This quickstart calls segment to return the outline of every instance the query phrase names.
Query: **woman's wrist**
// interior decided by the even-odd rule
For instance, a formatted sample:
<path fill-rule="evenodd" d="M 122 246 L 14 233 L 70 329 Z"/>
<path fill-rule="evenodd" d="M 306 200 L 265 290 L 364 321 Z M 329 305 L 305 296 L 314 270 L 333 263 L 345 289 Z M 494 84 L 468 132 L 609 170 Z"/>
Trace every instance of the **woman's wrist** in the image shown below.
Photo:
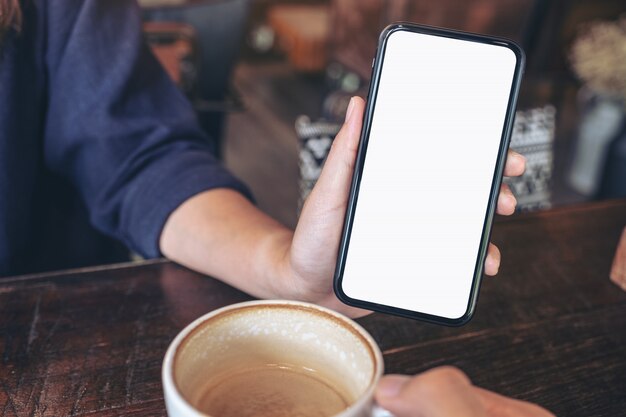
<path fill-rule="evenodd" d="M 290 251 L 293 238 L 293 231 L 286 229 L 284 230 L 277 230 L 266 238 L 269 240 L 263 244 L 265 248 L 257 253 L 258 259 L 254 263 L 260 267 L 256 274 L 259 280 L 260 292 L 259 296 L 264 298 L 283 299 L 298 299 L 298 294 L 293 277 L 294 275 L 290 260 Z"/>

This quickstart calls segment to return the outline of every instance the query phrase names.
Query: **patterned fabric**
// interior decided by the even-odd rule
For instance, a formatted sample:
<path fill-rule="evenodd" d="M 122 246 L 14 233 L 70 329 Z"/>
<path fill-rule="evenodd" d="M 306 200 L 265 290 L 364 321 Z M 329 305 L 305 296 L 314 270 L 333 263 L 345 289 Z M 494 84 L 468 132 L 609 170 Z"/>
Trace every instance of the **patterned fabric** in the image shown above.
<path fill-rule="evenodd" d="M 322 120 L 313 122 L 306 116 L 300 116 L 296 121 L 295 126 L 297 135 L 300 141 L 299 165 L 300 169 L 300 180 L 299 184 L 300 190 L 299 209 L 301 209 L 304 202 L 308 196 L 320 175 L 325 159 L 329 151 L 333 141 L 342 124 Z"/>
<path fill-rule="evenodd" d="M 517 211 L 529 211 L 537 209 L 545 209 L 551 207 L 551 193 L 550 189 L 553 167 L 553 143 L 554 139 L 556 110 L 552 105 L 516 112 L 516 114 L 510 148 L 525 156 L 527 161 L 525 174 L 521 177 L 505 178 L 505 182 L 510 186 L 518 201 Z"/>

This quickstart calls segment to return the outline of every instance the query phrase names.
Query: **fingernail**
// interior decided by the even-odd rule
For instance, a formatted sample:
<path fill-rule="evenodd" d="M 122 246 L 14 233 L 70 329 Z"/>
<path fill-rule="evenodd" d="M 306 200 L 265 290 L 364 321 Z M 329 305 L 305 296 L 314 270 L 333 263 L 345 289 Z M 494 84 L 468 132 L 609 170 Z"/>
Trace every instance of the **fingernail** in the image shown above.
<path fill-rule="evenodd" d="M 402 389 L 409 379 L 409 377 L 398 375 L 387 375 L 380 380 L 377 390 L 379 395 L 389 398 L 398 396 Z"/>
<path fill-rule="evenodd" d="M 500 254 L 496 247 L 494 246 L 493 250 L 490 250 L 487 256 L 486 261 L 485 268 L 489 267 L 490 269 L 494 269 L 494 273 L 491 275 L 494 275 L 498 273 L 500 265 Z"/>
<path fill-rule="evenodd" d="M 515 196 L 510 188 L 506 188 L 504 192 L 505 197 L 512 203 L 516 202 L 515 200 Z"/>
<path fill-rule="evenodd" d="M 514 152 L 512 156 L 520 163 L 524 163 L 526 162 L 526 158 L 523 155 L 516 152 Z"/>
<path fill-rule="evenodd" d="M 346 113 L 346 114 L 345 122 L 348 122 L 350 120 L 352 113 L 354 109 L 355 98 L 353 96 L 350 100 Z"/>
<path fill-rule="evenodd" d="M 490 269 L 495 269 L 495 272 L 494 270 L 493 275 L 497 275 L 497 274 L 499 270 L 499 264 L 493 257 L 489 256 L 488 256 L 486 260 L 485 270 Z"/>

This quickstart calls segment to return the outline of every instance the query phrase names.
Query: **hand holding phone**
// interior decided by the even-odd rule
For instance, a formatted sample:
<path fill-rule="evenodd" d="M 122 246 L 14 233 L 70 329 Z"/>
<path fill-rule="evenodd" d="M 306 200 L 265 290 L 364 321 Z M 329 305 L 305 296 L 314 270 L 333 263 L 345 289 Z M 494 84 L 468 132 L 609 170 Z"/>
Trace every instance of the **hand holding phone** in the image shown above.
<path fill-rule="evenodd" d="M 492 221 L 503 171 L 523 64 L 523 53 L 519 47 L 507 40 L 408 24 L 397 24 L 387 28 L 381 35 L 375 62 L 361 139 L 335 274 L 335 292 L 342 301 L 350 305 L 450 325 L 459 325 L 468 321 L 473 313 L 485 261 Z"/>

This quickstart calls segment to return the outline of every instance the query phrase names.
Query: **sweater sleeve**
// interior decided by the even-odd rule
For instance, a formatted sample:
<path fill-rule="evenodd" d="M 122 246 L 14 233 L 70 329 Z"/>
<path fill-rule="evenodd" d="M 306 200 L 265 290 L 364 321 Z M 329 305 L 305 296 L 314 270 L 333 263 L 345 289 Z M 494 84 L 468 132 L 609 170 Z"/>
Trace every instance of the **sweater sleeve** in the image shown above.
<path fill-rule="evenodd" d="M 215 188 L 231 188 L 249 196 L 247 189 L 221 166 L 211 153 L 205 136 L 197 124 L 195 113 L 188 102 L 172 82 L 150 52 L 142 37 L 140 11 L 134 2 L 123 0 L 56 0 L 47 2 L 47 49 L 45 58 L 48 72 L 48 106 L 45 123 L 44 142 L 44 158 L 49 169 L 69 179 L 79 191 L 89 210 L 91 222 L 97 229 L 126 243 L 130 248 L 148 257 L 160 256 L 158 242 L 164 224 L 171 212 L 187 199 L 203 191 Z"/>

